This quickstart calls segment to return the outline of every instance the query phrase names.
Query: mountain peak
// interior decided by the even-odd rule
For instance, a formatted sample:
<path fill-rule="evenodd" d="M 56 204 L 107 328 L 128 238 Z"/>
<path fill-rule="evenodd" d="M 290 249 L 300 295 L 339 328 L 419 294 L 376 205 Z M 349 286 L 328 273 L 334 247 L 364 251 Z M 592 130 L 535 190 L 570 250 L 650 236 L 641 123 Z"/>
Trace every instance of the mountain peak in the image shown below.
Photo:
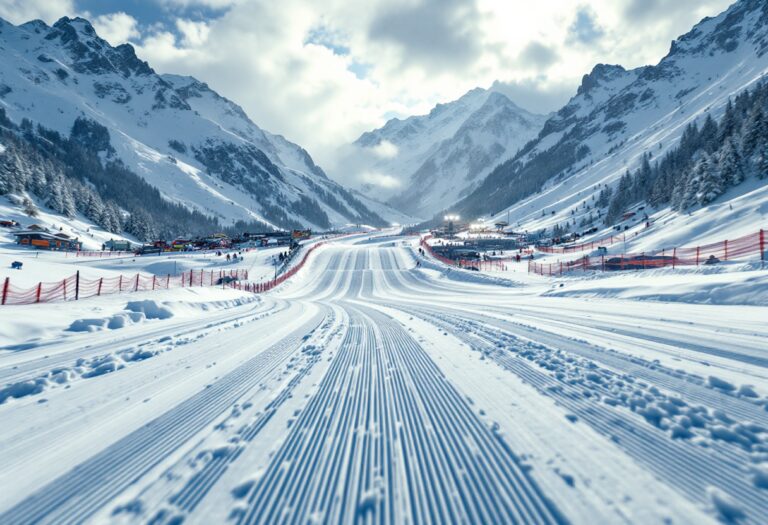
<path fill-rule="evenodd" d="M 116 73 L 126 78 L 132 75 L 145 76 L 154 74 L 154 70 L 145 62 L 138 58 L 132 45 L 124 44 L 114 47 L 99 36 L 89 21 L 79 17 L 72 18 L 62 17 L 49 29 L 45 39 L 51 42 L 59 42 L 62 48 L 68 50 L 73 60 L 73 67 L 77 72 L 98 74 L 109 73 Z"/>
<path fill-rule="evenodd" d="M 97 37 L 96 32 L 91 23 L 86 19 L 79 17 L 70 18 L 65 16 L 59 19 L 52 27 L 64 30 L 63 29 L 70 27 L 79 33 L 91 37 Z"/>
<path fill-rule="evenodd" d="M 700 55 L 718 53 L 731 53 L 744 43 L 751 43 L 755 45 L 759 56 L 765 53 L 768 49 L 768 4 L 763 0 L 740 0 L 719 16 L 704 18 L 688 32 L 672 42 L 668 57 L 674 57 L 688 55 Z"/>
<path fill-rule="evenodd" d="M 43 21 L 39 19 L 35 19 L 20 25 L 19 27 L 24 29 L 29 30 L 36 32 L 46 31 L 50 29 L 48 25 Z M 5 24 L 12 25 L 4 19 L 0 18 L 4 25 Z"/>
<path fill-rule="evenodd" d="M 583 76 L 581 84 L 577 91 L 577 95 L 588 95 L 594 89 L 604 83 L 612 80 L 626 73 L 626 69 L 620 65 L 596 64 L 590 73 Z"/>

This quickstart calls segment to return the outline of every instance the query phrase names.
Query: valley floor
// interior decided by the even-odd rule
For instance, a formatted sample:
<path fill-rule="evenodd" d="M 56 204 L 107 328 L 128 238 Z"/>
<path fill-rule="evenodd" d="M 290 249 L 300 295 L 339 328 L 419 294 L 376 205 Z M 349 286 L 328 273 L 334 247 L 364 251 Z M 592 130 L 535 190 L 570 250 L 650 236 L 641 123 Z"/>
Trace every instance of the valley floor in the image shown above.
<path fill-rule="evenodd" d="M 151 316 L 112 331 L 66 332 L 67 321 L 57 318 L 59 337 L 50 332 L 33 341 L 10 328 L 53 306 L 2 307 L 0 327 L 5 333 L 0 360 L 0 523 L 448 523 L 767 523 L 768 515 L 768 310 L 762 299 L 727 305 L 611 292 L 635 287 L 608 277 L 601 293 L 589 293 L 589 283 L 544 279 L 510 271 L 505 278 L 447 269 L 416 257 L 416 240 L 405 237 L 355 238 L 330 243 L 316 250 L 302 272 L 272 293 L 255 296 L 229 290 L 160 292 L 108 299 L 115 310 L 128 301 L 165 299 L 174 316 Z M 62 316 L 73 322 L 105 303 L 87 299 Z M 766 272 L 754 270 L 762 290 Z"/>

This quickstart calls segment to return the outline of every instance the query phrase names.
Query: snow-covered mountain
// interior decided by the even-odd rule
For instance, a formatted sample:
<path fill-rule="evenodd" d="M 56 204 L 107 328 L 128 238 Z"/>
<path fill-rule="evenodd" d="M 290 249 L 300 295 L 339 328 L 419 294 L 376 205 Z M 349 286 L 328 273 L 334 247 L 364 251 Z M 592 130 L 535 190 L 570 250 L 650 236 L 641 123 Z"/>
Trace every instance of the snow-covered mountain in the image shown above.
<path fill-rule="evenodd" d="M 100 38 L 87 20 L 63 18 L 50 27 L 39 20 L 16 26 L 0 19 L 0 105 L 14 123 L 26 119 L 68 136 L 77 117 L 90 119 L 108 128 L 110 143 L 102 153 L 105 159 L 118 159 L 160 191 L 164 197 L 216 218 L 223 224 L 257 220 L 281 227 L 304 225 L 322 229 L 349 223 L 383 224 L 387 222 L 363 202 L 326 176 L 304 149 L 280 136 L 268 133 L 253 123 L 242 109 L 194 78 L 159 74 L 137 56 L 129 44 L 113 47 Z M 387 208 L 371 202 L 382 213 Z"/>
<path fill-rule="evenodd" d="M 605 184 L 614 186 L 627 169 L 636 169 L 646 153 L 657 159 L 676 146 L 687 125 L 696 122 L 701 125 L 708 114 L 716 119 L 722 116 L 728 100 L 759 82 L 768 70 L 768 4 L 763 0 L 740 0 L 719 16 L 704 19 L 689 32 L 672 43 L 669 53 L 657 65 L 628 70 L 616 65 L 598 65 L 584 78 L 575 96 L 547 121 L 536 140 L 512 159 L 499 165 L 471 195 L 461 201 L 454 209 L 466 217 L 485 217 L 491 222 L 509 217 L 512 222 L 533 230 L 568 221 L 572 211 Z"/>
<path fill-rule="evenodd" d="M 389 204 L 413 216 L 427 217 L 471 192 L 499 162 L 514 155 L 518 149 L 537 135 L 547 117 L 530 113 L 519 107 L 503 94 L 496 91 L 477 88 L 453 102 L 438 105 L 427 115 L 390 120 L 381 128 L 364 134 L 352 145 L 359 157 L 364 159 L 358 170 L 362 181 L 382 179 L 391 182 L 388 188 L 369 183 L 362 187 L 362 191 L 387 197 Z"/>

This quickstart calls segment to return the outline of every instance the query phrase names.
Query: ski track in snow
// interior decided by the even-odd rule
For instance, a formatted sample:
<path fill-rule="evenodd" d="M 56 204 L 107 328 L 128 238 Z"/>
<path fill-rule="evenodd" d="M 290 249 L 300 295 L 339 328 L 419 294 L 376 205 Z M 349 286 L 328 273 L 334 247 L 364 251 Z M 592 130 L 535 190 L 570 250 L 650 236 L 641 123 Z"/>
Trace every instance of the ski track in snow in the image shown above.
<path fill-rule="evenodd" d="M 0 357 L 0 382 L 10 385 L 43 380 L 46 388 L 0 403 L 0 418 L 8 417 L 14 429 L 0 429 L 0 460 L 8 469 L 0 477 L 0 523 L 261 523 L 588 523 L 584 515 L 568 515 L 567 498 L 579 498 L 579 507 L 602 523 L 724 520 L 755 524 L 768 522 L 768 438 L 766 329 L 753 322 L 727 331 L 727 320 L 712 327 L 715 308 L 701 321 L 640 309 L 618 313 L 610 309 L 619 302 L 585 303 L 527 296 L 524 290 L 452 272 L 436 275 L 416 269 L 410 239 L 342 241 L 319 250 L 298 277 L 253 305 L 217 312 L 201 319 L 159 322 L 141 332 L 94 333 L 85 346 L 81 339 L 57 341 L 37 349 L 14 349 Z M 577 480 L 540 455 L 560 441 L 533 434 L 524 421 L 495 423 L 480 391 L 463 390 L 439 354 L 441 345 L 454 345 L 454 357 L 482 362 L 495 382 L 512 381 L 527 393 L 522 401 L 553 414 L 551 434 L 567 434 L 578 424 L 594 434 L 595 445 L 621 458 L 621 494 L 637 491 L 632 474 L 655 483 L 667 507 L 637 509 L 645 499 L 597 492 L 601 483 Z M 555 454 L 577 463 L 596 481 L 615 466 L 569 456 L 569 450 L 559 448 Z M 34 478 L 15 487 L 12 477 L 34 470 Z M 105 359 L 118 364 L 103 374 L 93 373 Z M 408 319 L 426 323 L 435 333 L 419 332 Z M 70 371 L 65 382 L 54 380 L 62 370 Z M 46 466 L 52 457 L 61 462 L 57 470 Z M 551 473 L 563 486 L 554 491 Z M 523 444 L 538 441 L 536 451 Z"/>

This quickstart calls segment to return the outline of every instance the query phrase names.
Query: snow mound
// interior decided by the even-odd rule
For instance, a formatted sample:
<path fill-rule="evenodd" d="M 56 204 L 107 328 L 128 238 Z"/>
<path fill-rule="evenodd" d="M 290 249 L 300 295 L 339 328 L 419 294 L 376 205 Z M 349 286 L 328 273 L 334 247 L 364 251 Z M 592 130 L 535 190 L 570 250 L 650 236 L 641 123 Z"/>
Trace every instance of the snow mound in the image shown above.
<path fill-rule="evenodd" d="M 709 487 L 707 492 L 711 502 L 720 519 L 726 523 L 735 523 L 745 517 L 745 513 L 737 503 L 726 493 L 714 487 Z"/>
<path fill-rule="evenodd" d="M 72 332 L 93 332 L 104 329 L 108 323 L 108 319 L 78 319 L 71 323 L 71 325 L 65 330 Z"/>
<path fill-rule="evenodd" d="M 127 304 L 125 309 L 130 312 L 143 313 L 146 319 L 170 319 L 174 314 L 171 309 L 164 306 L 153 300 L 143 300 L 141 301 L 132 301 Z"/>

